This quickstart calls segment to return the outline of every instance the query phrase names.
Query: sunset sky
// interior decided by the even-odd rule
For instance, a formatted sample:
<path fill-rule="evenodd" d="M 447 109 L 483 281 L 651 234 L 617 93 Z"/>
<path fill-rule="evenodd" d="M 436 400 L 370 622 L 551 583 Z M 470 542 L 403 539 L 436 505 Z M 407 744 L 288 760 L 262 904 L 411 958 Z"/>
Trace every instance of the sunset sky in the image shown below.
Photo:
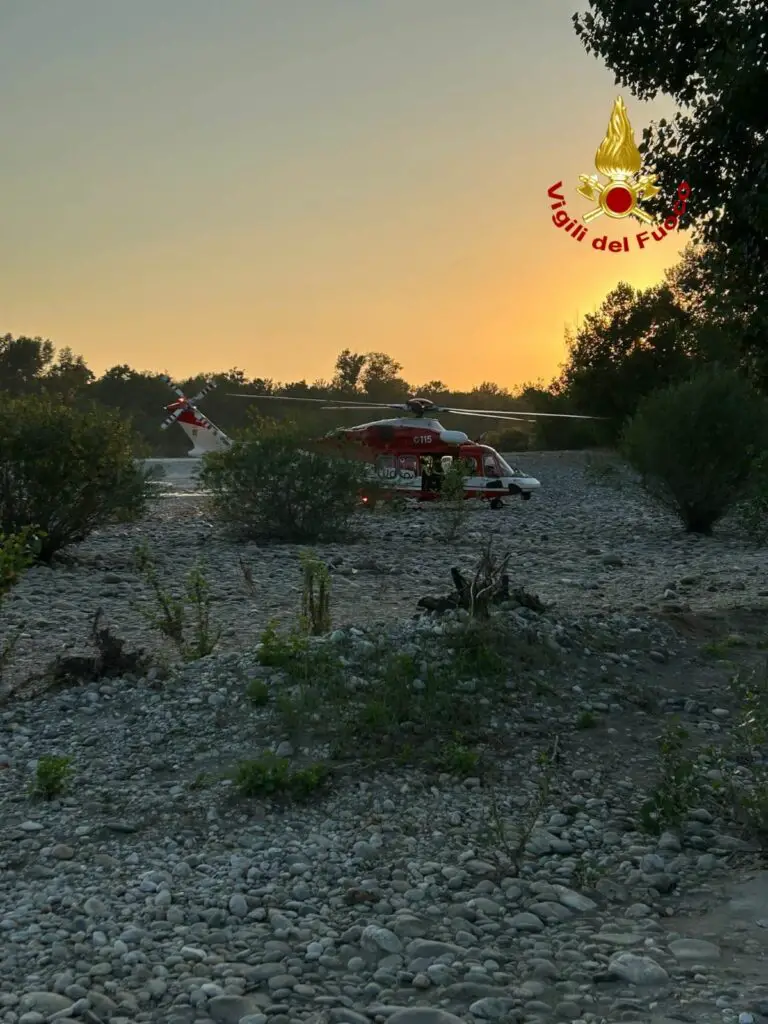
<path fill-rule="evenodd" d="M 616 96 L 623 95 L 638 142 L 649 121 L 673 112 L 668 100 L 641 105 L 579 44 L 570 20 L 579 0 L 23 0 L 0 0 L 0 228 L 0 333 L 40 335 L 82 354 L 95 373 L 117 363 L 183 376 L 239 366 L 249 375 L 282 380 L 329 378 L 340 349 L 385 351 L 402 363 L 406 379 L 417 383 L 438 377 L 457 389 L 489 380 L 508 388 L 554 374 L 564 355 L 563 328 L 594 308 L 619 280 L 646 287 L 676 260 L 684 239 L 676 234 L 644 251 L 617 254 L 590 250 L 591 236 L 636 234 L 640 226 L 600 218 L 580 244 L 552 225 L 547 189 L 561 179 L 574 216 L 589 208 L 575 192 L 580 173 L 590 173 Z"/>

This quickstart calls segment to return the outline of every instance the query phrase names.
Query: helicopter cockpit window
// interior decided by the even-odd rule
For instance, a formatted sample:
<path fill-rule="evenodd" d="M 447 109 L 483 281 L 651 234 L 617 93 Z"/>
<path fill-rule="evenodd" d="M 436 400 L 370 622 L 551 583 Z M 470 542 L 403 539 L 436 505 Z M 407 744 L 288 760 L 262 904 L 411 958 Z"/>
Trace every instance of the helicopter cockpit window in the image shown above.
<path fill-rule="evenodd" d="M 486 453 L 483 458 L 484 474 L 486 477 L 493 478 L 497 478 L 501 476 L 501 472 L 496 459 L 492 454 Z"/>
<path fill-rule="evenodd" d="M 468 476 L 473 476 L 477 475 L 477 462 L 475 458 L 467 456 L 462 458 L 463 467 Z"/>

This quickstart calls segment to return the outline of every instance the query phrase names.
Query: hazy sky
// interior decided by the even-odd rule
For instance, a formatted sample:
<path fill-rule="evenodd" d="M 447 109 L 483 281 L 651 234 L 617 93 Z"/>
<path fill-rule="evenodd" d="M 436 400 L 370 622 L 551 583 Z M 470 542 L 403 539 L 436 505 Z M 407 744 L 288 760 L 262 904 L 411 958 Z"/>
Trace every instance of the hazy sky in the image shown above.
<path fill-rule="evenodd" d="M 41 335 L 81 353 L 96 372 L 120 362 L 181 376 L 239 366 L 249 374 L 284 380 L 330 376 L 339 350 L 384 350 L 403 364 L 407 379 L 470 386 L 487 379 L 508 387 L 554 374 L 564 355 L 564 326 L 593 309 L 620 279 L 646 287 L 676 260 L 683 239 L 672 235 L 645 252 L 597 253 L 552 225 L 547 188 L 563 179 L 570 209 L 579 217 L 588 207 L 575 193 L 579 173 L 589 173 L 618 91 L 611 74 L 581 48 L 569 19 L 579 0 L 0 0 L 0 333 Z M 623 92 L 637 140 L 650 119 L 671 113 L 667 101 L 645 106 Z M 600 219 L 589 232 L 621 238 L 625 223 Z"/>

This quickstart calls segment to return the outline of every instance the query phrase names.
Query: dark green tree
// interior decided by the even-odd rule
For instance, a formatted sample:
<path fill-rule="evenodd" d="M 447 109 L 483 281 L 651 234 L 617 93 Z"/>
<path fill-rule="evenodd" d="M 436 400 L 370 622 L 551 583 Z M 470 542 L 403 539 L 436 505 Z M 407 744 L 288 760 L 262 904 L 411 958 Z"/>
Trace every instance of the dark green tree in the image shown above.
<path fill-rule="evenodd" d="M 681 109 L 669 123 L 663 119 L 646 131 L 642 146 L 645 170 L 657 174 L 662 191 L 658 199 L 666 216 L 680 181 L 688 181 L 692 191 L 682 225 L 693 225 L 695 239 L 708 245 L 703 267 L 721 300 L 742 311 L 746 325 L 739 339 L 747 366 L 763 386 L 768 386 L 768 114 L 764 98 L 768 90 L 768 5 L 754 0 L 589 0 L 587 12 L 574 15 L 575 29 L 584 46 L 613 72 L 617 82 L 644 101 L 663 94 L 674 99 Z"/>
<path fill-rule="evenodd" d="M 333 389 L 339 393 L 353 395 L 358 393 L 360 378 L 367 359 L 366 355 L 352 352 L 347 348 L 342 351 L 337 358 L 335 365 L 335 371 L 332 383 Z"/>
<path fill-rule="evenodd" d="M 634 412 L 640 399 L 657 388 L 688 376 L 696 361 L 703 358 L 697 348 L 692 315 L 679 305 L 670 287 L 665 284 L 641 291 L 621 282 L 605 299 L 597 311 L 586 315 L 579 329 L 567 336 L 568 358 L 554 390 L 569 399 L 577 412 L 607 418 L 613 421 L 617 432 L 623 420 Z"/>
<path fill-rule="evenodd" d="M 361 382 L 365 398 L 372 402 L 398 402 L 404 400 L 409 392 L 408 384 L 399 376 L 403 366 L 384 353 L 378 352 L 371 352 L 366 355 L 366 363 L 362 373 Z"/>
<path fill-rule="evenodd" d="M 0 337 L 0 389 L 16 395 L 23 395 L 39 389 L 41 378 L 49 367 L 54 357 L 54 347 L 52 343 L 39 337 L 34 338 L 22 336 L 15 338 L 10 334 Z"/>
<path fill-rule="evenodd" d="M 55 362 L 50 366 L 42 381 L 46 391 L 66 402 L 72 402 L 85 396 L 88 386 L 94 381 L 94 375 L 81 355 L 75 355 L 71 348 L 66 347 L 58 352 Z"/>

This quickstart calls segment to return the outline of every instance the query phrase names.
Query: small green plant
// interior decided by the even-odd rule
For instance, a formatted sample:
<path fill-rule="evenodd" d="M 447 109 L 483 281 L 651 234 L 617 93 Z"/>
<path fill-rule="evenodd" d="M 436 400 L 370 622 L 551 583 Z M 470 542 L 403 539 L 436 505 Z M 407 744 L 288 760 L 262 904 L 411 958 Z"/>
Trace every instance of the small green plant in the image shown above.
<path fill-rule="evenodd" d="M 706 644 L 702 647 L 702 654 L 715 660 L 728 660 L 729 653 L 732 649 L 745 646 L 746 642 L 742 637 L 731 635 L 720 640 L 711 642 Z"/>
<path fill-rule="evenodd" d="M 248 700 L 255 706 L 260 707 L 266 705 L 269 700 L 269 689 L 266 683 L 262 679 L 254 678 L 249 682 L 246 693 Z"/>
<path fill-rule="evenodd" d="M 40 552 L 43 536 L 43 532 L 30 527 L 26 527 L 17 532 L 7 535 L 0 532 L 0 599 L 12 589 L 26 569 L 31 566 Z"/>
<path fill-rule="evenodd" d="M 247 798 L 260 797 L 287 797 L 297 801 L 303 801 L 315 794 L 325 785 L 329 777 L 329 769 L 324 763 L 319 762 L 301 769 L 291 770 L 289 759 L 277 757 L 273 752 L 267 752 L 259 758 L 240 762 L 232 777 L 240 795 Z"/>
<path fill-rule="evenodd" d="M 640 809 L 640 823 L 644 830 L 653 834 L 659 834 L 667 828 L 679 826 L 701 795 L 701 780 L 696 762 L 685 753 L 685 746 L 690 734 L 681 726 L 677 724 L 666 727 L 659 742 L 660 779 L 656 787 Z"/>
<path fill-rule="evenodd" d="M 538 822 L 548 803 L 559 757 L 559 737 L 555 737 L 552 747 L 548 750 L 540 750 L 536 757 L 536 781 L 535 790 L 527 806 L 523 811 L 522 818 L 516 827 L 510 829 L 502 814 L 495 786 L 490 787 L 488 840 L 493 846 L 493 852 L 499 864 L 500 873 L 515 875 L 519 874 L 523 864 L 527 847 L 536 829 Z"/>
<path fill-rule="evenodd" d="M 596 728 L 598 724 L 598 719 L 593 712 L 584 709 L 577 718 L 575 725 L 578 730 L 587 730 Z"/>
<path fill-rule="evenodd" d="M 307 654 L 309 646 L 306 637 L 294 631 L 283 633 L 279 630 L 277 620 L 270 620 L 261 636 L 261 643 L 258 653 L 258 661 L 262 666 L 284 669 L 294 664 L 297 658 Z"/>
<path fill-rule="evenodd" d="M 442 480 L 439 496 L 439 506 L 444 514 L 444 520 L 443 539 L 449 543 L 456 539 L 466 524 L 469 514 L 469 503 L 466 499 L 465 482 L 469 472 L 460 458 L 454 458 L 447 469 L 442 474 Z"/>
<path fill-rule="evenodd" d="M 457 736 L 454 740 L 443 745 L 435 760 L 435 767 L 449 774 L 461 777 L 468 777 L 477 772 L 480 762 L 480 754 L 468 746 Z"/>
<path fill-rule="evenodd" d="M 30 788 L 30 795 L 36 799 L 51 800 L 60 795 L 65 791 L 73 772 L 70 758 L 64 756 L 44 755 L 38 760 L 34 780 Z"/>
<path fill-rule="evenodd" d="M 209 586 L 201 566 L 195 566 L 187 574 L 183 599 L 176 598 L 167 591 L 161 583 L 155 562 L 147 545 L 143 544 L 135 549 L 135 560 L 138 571 L 153 594 L 155 605 L 153 611 L 146 613 L 146 617 L 153 626 L 173 643 L 184 661 L 190 662 L 211 654 L 216 648 L 222 633 L 221 628 L 211 626 L 211 611 L 212 599 Z"/>
<path fill-rule="evenodd" d="M 321 636 L 331 631 L 330 605 L 330 594 L 331 584 L 330 575 L 327 565 L 310 550 L 301 551 L 300 559 L 303 573 L 301 624 L 304 631 L 312 636 Z"/>

